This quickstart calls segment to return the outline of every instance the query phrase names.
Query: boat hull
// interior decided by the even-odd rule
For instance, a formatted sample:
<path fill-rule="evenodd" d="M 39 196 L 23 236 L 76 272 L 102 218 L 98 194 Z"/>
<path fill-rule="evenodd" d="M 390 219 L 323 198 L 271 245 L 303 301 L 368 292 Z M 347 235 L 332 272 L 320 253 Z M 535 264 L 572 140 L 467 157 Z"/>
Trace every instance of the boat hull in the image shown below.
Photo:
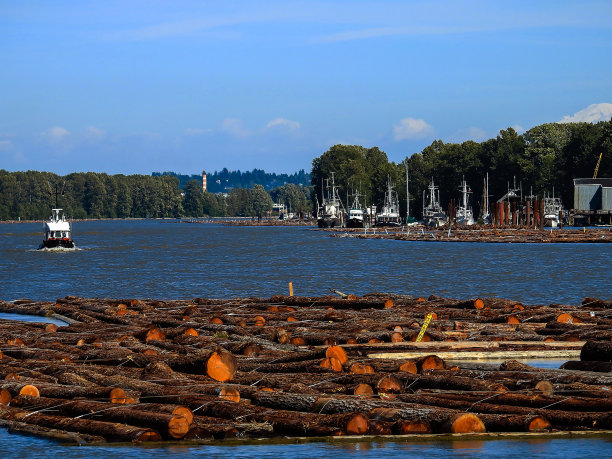
<path fill-rule="evenodd" d="M 69 239 L 49 239 L 43 240 L 38 249 L 49 248 L 74 248 L 75 246 L 73 240 Z"/>
<path fill-rule="evenodd" d="M 347 222 L 347 228 L 362 228 L 364 227 L 364 223 L 362 219 L 349 219 Z"/>
<path fill-rule="evenodd" d="M 339 220 L 336 218 L 323 217 L 318 219 L 317 222 L 319 228 L 333 228 L 337 226 L 339 226 Z"/>

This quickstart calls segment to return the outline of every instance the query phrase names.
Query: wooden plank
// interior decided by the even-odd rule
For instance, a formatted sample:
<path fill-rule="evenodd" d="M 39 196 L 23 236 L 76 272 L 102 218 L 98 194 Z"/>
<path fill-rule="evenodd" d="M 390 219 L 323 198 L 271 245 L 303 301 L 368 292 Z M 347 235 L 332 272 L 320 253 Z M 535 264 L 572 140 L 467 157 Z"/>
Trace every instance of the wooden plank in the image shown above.
<path fill-rule="evenodd" d="M 470 351 L 448 352 L 436 352 L 435 355 L 444 360 L 462 360 L 497 359 L 572 359 L 580 358 L 580 350 L 568 349 L 558 349 L 549 351 L 498 351 L 484 352 Z M 412 352 L 397 352 L 375 353 L 368 354 L 368 358 L 389 359 L 409 359 L 418 358 L 429 354 L 431 352 L 419 351 Z"/>
<path fill-rule="evenodd" d="M 539 346 L 549 348 L 580 348 L 584 345 L 586 341 L 577 341 L 573 342 L 567 341 L 556 341 L 552 342 L 538 341 L 502 341 L 498 342 L 484 341 L 431 341 L 429 342 L 403 342 L 393 343 L 389 342 L 379 343 L 370 343 L 342 344 L 341 346 L 348 349 L 364 347 L 371 348 L 385 348 L 410 349 L 447 348 L 451 349 L 456 348 L 492 348 L 492 349 L 509 346 Z M 326 344 L 319 346 L 314 346 L 314 348 L 327 348 Z M 308 346 L 300 346 L 304 349 L 308 349 Z"/>

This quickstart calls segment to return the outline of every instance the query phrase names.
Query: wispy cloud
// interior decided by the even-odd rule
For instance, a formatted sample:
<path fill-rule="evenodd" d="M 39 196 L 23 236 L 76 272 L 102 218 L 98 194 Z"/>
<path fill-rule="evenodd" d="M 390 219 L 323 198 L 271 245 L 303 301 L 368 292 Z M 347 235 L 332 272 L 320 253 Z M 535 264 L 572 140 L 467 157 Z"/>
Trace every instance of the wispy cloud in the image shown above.
<path fill-rule="evenodd" d="M 211 129 L 193 128 L 188 128 L 184 130 L 184 134 L 187 136 L 195 137 L 210 133 L 213 131 Z"/>
<path fill-rule="evenodd" d="M 106 137 L 106 133 L 104 130 L 97 128 L 93 126 L 90 126 L 85 129 L 84 137 L 87 139 L 91 141 L 98 141 L 102 140 Z"/>
<path fill-rule="evenodd" d="M 267 123 L 266 128 L 267 129 L 282 127 L 280 128 L 286 128 L 290 130 L 296 130 L 300 128 L 300 122 L 293 121 L 283 118 L 276 118 Z"/>
<path fill-rule="evenodd" d="M 400 120 L 397 124 L 393 125 L 393 130 L 394 140 L 399 141 L 409 139 L 418 139 L 433 135 L 435 129 L 423 119 L 417 119 L 408 117 Z"/>
<path fill-rule="evenodd" d="M 251 131 L 247 130 L 244 126 L 243 121 L 237 118 L 225 118 L 222 123 L 222 130 L 227 133 L 235 137 L 241 138 L 245 138 L 251 136 Z"/>
<path fill-rule="evenodd" d="M 559 122 L 562 123 L 574 123 L 583 122 L 596 123 L 600 121 L 607 121 L 612 119 L 612 103 L 600 103 L 598 104 L 593 104 L 571 115 L 564 116 Z"/>
<path fill-rule="evenodd" d="M 49 142 L 54 143 L 58 143 L 65 139 L 71 133 L 66 129 L 60 126 L 56 126 L 46 130 L 42 134 Z"/>

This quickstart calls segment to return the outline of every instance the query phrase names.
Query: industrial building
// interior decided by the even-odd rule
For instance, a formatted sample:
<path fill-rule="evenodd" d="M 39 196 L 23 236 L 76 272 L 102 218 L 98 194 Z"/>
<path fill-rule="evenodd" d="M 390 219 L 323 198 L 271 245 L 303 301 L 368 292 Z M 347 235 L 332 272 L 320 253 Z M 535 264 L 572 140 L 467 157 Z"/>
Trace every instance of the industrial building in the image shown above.
<path fill-rule="evenodd" d="M 574 205 L 569 218 L 573 220 L 573 224 L 580 226 L 603 225 L 612 225 L 612 178 L 578 178 L 574 180 Z"/>

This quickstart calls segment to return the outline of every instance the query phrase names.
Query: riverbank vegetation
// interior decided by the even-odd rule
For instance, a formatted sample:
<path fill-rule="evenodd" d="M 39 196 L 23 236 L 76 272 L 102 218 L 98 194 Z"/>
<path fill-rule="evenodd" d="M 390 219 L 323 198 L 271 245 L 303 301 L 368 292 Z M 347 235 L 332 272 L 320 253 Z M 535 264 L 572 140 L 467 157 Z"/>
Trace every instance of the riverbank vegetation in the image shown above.
<path fill-rule="evenodd" d="M 596 123 L 546 123 L 520 134 L 511 128 L 500 131 L 496 137 L 482 142 L 445 143 L 438 140 L 399 163 L 389 161 L 386 153 L 375 146 L 370 148 L 356 145 L 335 145 L 313 160 L 309 186 L 304 182 L 309 176 L 303 171 L 290 175 L 268 174 L 261 170 L 245 173 L 222 170 L 208 175 L 209 190 L 222 183 L 236 182 L 236 187 L 227 187 L 221 192 L 202 192 L 201 176 L 182 176 L 172 173 L 145 175 L 109 175 L 104 173 L 80 172 L 61 176 L 48 172 L 10 172 L 0 169 L 0 220 L 35 219 L 47 218 L 57 196 L 58 204 L 72 218 L 150 218 L 264 216 L 271 211 L 273 203 L 285 205 L 287 211 L 301 217 L 313 211 L 325 192 L 325 181 L 333 179 L 339 190 L 339 195 L 346 204 L 350 193 L 358 191 L 363 195 L 362 204 L 382 206 L 388 179 L 394 184 L 399 195 L 402 215 L 406 213 L 406 165 L 409 171 L 411 215 L 420 217 L 423 192 L 432 178 L 440 190 L 442 205 L 459 198 L 458 189 L 463 176 L 472 189 L 474 209 L 478 214 L 485 176 L 489 175 L 489 195 L 492 200 L 497 199 L 516 185 L 524 196 L 551 194 L 561 198 L 567 209 L 573 204 L 573 178 L 592 177 L 598 158 L 602 156 L 598 177 L 612 177 L 612 121 Z"/>

